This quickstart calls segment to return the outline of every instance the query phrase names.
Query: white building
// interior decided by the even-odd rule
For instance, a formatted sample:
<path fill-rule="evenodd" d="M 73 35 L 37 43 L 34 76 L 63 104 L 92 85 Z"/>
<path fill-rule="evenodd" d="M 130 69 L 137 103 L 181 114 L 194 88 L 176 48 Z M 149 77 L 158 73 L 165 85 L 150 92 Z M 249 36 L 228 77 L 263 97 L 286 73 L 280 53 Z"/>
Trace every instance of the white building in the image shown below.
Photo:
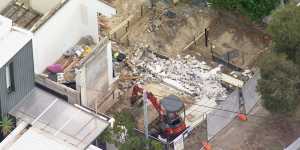
<path fill-rule="evenodd" d="M 99 39 L 97 17 L 98 13 L 109 17 L 116 14 L 116 10 L 100 0 L 1 0 L 0 7 L 0 11 L 2 15 L 12 19 L 19 26 L 30 30 L 34 33 L 33 44 L 34 51 L 35 71 L 37 73 L 42 73 L 47 66 L 55 62 L 65 51 L 73 46 L 83 37 L 87 35 L 91 35 L 96 42 Z"/>
<path fill-rule="evenodd" d="M 85 150 L 89 150 L 91 144 L 107 127 L 113 123 L 113 119 L 105 115 L 97 113 L 81 106 L 67 103 L 65 97 L 41 84 L 35 84 L 34 75 L 34 70 L 32 42 L 32 34 L 26 30 L 14 27 L 11 19 L 0 16 L 0 44 L 1 48 L 0 63 L 0 84 L 1 116 L 9 114 L 17 120 L 17 128 L 4 139 L 0 144 L 0 150 Z M 92 146 L 93 150 L 96 148 Z M 104 47 L 102 50 L 106 50 Z"/>
<path fill-rule="evenodd" d="M 94 104 L 93 100 L 99 95 L 99 91 L 106 94 L 113 80 L 113 76 L 111 47 L 111 43 L 107 38 L 99 37 L 98 14 L 110 17 L 116 14 L 116 10 L 103 1 L 97 0 L 1 0 L 0 7 L 0 14 L 12 19 L 17 26 L 25 28 L 33 32 L 33 49 L 35 73 L 40 74 L 44 72 L 48 66 L 53 64 L 68 50 L 78 43 L 83 37 L 90 36 L 96 44 L 93 51 L 93 56 L 88 56 L 89 60 L 85 60 L 77 69 L 76 77 L 76 89 L 72 91 L 72 89 L 69 90 L 73 96 L 69 102 L 75 104 L 73 103 L 81 104 L 88 107 Z M 56 92 L 69 93 L 60 88 L 56 88 Z M 95 91 L 97 92 L 88 93 L 88 91 Z"/>

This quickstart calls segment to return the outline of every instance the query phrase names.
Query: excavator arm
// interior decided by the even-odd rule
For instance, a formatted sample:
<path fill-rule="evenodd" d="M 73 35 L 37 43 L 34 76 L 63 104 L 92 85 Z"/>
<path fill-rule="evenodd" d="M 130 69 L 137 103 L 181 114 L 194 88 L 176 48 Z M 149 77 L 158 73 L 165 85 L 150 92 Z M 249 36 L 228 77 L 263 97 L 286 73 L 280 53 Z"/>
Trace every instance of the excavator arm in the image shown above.
<path fill-rule="evenodd" d="M 145 91 L 147 96 L 147 98 L 152 104 L 159 114 L 161 116 L 163 116 L 164 112 L 164 111 L 160 104 L 158 99 L 150 92 Z M 132 96 L 135 97 L 140 95 L 138 94 L 143 94 L 144 90 L 143 88 L 138 85 L 135 85 L 133 88 Z"/>

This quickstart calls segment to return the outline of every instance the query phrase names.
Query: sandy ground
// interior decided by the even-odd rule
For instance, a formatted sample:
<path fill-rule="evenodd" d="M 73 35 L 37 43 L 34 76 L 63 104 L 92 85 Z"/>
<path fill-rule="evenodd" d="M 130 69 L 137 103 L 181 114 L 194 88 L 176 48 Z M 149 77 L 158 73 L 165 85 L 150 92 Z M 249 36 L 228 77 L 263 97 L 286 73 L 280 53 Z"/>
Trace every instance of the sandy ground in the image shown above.
<path fill-rule="evenodd" d="M 235 59 L 232 60 L 232 63 L 242 68 L 251 68 L 254 64 L 257 59 L 263 52 L 267 51 L 270 45 L 270 41 L 269 36 L 265 34 L 263 30 L 264 28 L 255 24 L 254 24 L 245 18 L 237 15 L 224 12 L 218 12 L 217 17 L 213 20 L 209 26 L 209 47 L 205 47 L 204 37 L 200 39 L 196 46 L 195 46 L 189 50 L 195 54 L 199 53 L 206 57 L 211 57 L 211 46 L 213 51 L 221 55 L 223 55 L 227 52 L 235 50 L 239 51 L 239 56 Z"/>
<path fill-rule="evenodd" d="M 242 122 L 238 120 L 235 120 L 215 137 L 212 142 L 213 149 L 216 150 L 281 150 L 286 147 L 299 137 L 300 133 L 300 118 L 299 120 L 300 113 L 300 109 L 295 115 L 290 117 L 274 116 L 264 109 L 261 105 L 257 105 L 252 112 L 253 116 L 249 116 L 249 120 L 246 122 Z"/>
<path fill-rule="evenodd" d="M 269 37 L 263 32 L 263 27 L 254 24 L 245 18 L 226 12 L 220 12 L 207 8 L 200 7 L 187 4 L 180 4 L 175 7 L 168 7 L 162 4 L 158 5 L 158 9 L 155 13 L 150 13 L 137 22 L 129 31 L 129 40 L 132 46 L 135 43 L 143 43 L 150 46 L 154 51 L 158 51 L 171 56 L 175 56 L 178 54 L 190 54 L 198 56 L 202 58 L 209 58 L 211 55 L 211 51 L 210 47 L 205 47 L 205 43 L 204 36 L 197 41 L 196 45 L 185 51 L 182 50 L 199 35 L 204 32 L 205 28 L 209 29 L 209 44 L 214 46 L 213 51 L 221 55 L 225 54 L 227 52 L 235 50 L 239 51 L 238 58 L 232 60 L 232 63 L 242 68 L 251 68 L 257 59 L 263 52 L 267 50 L 270 45 Z M 157 31 L 152 32 L 148 32 L 149 24 L 149 19 L 154 20 L 159 26 Z M 170 10 L 176 13 L 176 18 L 169 18 L 163 14 L 164 10 Z"/>
<path fill-rule="evenodd" d="M 192 131 L 191 136 L 190 134 L 186 140 L 185 138 L 184 145 L 184 149 L 187 150 L 200 150 L 202 147 L 202 142 L 207 141 L 206 139 L 207 134 L 206 127 L 205 123 L 203 123 L 201 124 Z"/>
<path fill-rule="evenodd" d="M 182 49 L 192 41 L 194 37 L 203 32 L 205 28 L 209 25 L 213 18 L 212 12 L 211 12 L 205 8 L 198 7 L 187 4 L 180 4 L 175 7 L 169 7 L 163 4 L 159 4 L 156 13 L 150 13 L 146 16 L 133 27 L 130 31 L 129 38 L 131 43 L 144 43 L 148 45 L 155 51 L 160 51 L 165 53 L 171 56 L 175 56 L 181 53 Z M 149 26 L 149 19 L 153 19 L 159 27 L 157 31 L 149 32 L 147 30 Z M 175 18 L 170 18 L 164 15 L 165 10 L 169 10 L 177 14 Z"/>
<path fill-rule="evenodd" d="M 116 15 L 110 19 L 111 23 L 111 28 L 113 28 L 123 21 L 129 16 L 132 14 L 134 14 L 140 11 L 140 10 L 136 8 L 139 8 L 144 2 L 145 4 L 145 0 L 107 0 L 117 11 L 117 15 Z"/>
<path fill-rule="evenodd" d="M 144 45 L 149 45 L 152 50 L 161 52 L 170 56 L 175 56 L 178 54 L 190 54 L 198 56 L 204 59 L 211 57 L 211 47 L 205 47 L 205 42 L 204 37 L 200 38 L 194 46 L 184 52 L 183 50 L 186 46 L 193 41 L 194 38 L 204 32 L 205 28 L 209 28 L 209 43 L 214 46 L 213 51 L 221 55 L 233 50 L 237 50 L 239 53 L 237 58 L 231 61 L 242 68 L 251 68 L 261 53 L 267 50 L 270 45 L 269 37 L 263 32 L 264 28 L 255 24 L 243 17 L 227 12 L 220 12 L 209 8 L 193 5 L 186 3 L 180 3 L 175 7 L 164 4 L 166 3 L 158 2 L 155 10 L 146 14 L 138 20 L 130 23 L 131 25 L 129 29 L 128 37 L 130 45 L 134 46 L 136 44 L 144 43 Z M 115 0 L 111 3 L 117 10 L 118 14 L 110 19 L 113 28 L 126 19 L 130 14 L 139 14 L 141 5 L 146 1 L 144 0 Z M 171 18 L 165 15 L 166 10 L 176 13 L 176 18 Z M 150 32 L 148 31 L 149 27 L 154 24 L 158 26 L 157 30 Z M 126 37 L 123 42 L 125 42 Z"/>

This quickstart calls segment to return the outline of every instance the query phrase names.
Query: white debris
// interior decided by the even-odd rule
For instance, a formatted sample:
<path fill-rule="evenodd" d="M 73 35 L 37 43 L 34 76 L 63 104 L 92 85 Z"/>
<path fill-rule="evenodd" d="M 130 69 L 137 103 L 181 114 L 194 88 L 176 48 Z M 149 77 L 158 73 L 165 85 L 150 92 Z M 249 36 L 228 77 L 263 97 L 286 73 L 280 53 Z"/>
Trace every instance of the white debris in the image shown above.
<path fill-rule="evenodd" d="M 174 87 L 179 90 L 187 93 L 191 95 L 194 94 L 192 92 L 185 88 L 179 83 L 175 80 L 170 79 L 166 78 L 162 80 L 164 81 L 163 82 L 173 87 Z"/>
<path fill-rule="evenodd" d="M 243 76 L 250 78 L 252 78 L 254 74 L 251 70 L 248 69 L 243 72 L 242 73 Z"/>
<path fill-rule="evenodd" d="M 228 96 L 226 90 L 221 84 L 220 78 L 219 74 L 221 70 L 221 65 L 213 69 L 204 62 L 200 62 L 194 57 L 188 55 L 184 57 L 176 56 L 178 57 L 174 59 L 163 59 L 153 56 L 150 58 L 143 58 L 142 57 L 143 61 L 138 68 L 138 73 L 145 78 L 143 79 L 149 81 L 158 80 L 163 82 L 191 95 L 193 95 L 195 100 L 200 99 L 206 97 L 214 101 L 218 99 L 223 99 Z"/>

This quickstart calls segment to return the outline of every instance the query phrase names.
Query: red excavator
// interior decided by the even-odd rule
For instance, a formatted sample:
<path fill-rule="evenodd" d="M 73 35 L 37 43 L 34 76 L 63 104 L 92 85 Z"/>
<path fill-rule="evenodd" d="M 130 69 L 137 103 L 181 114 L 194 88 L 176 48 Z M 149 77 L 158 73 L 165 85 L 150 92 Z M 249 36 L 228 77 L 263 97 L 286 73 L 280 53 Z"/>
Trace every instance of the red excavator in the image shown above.
<path fill-rule="evenodd" d="M 155 108 L 159 114 L 159 118 L 160 122 L 159 125 L 160 131 L 164 137 L 175 137 L 180 134 L 184 132 L 187 128 L 185 122 L 185 108 L 184 104 L 177 96 L 173 95 L 168 96 L 159 101 L 151 92 L 147 92 L 146 91 L 147 99 L 151 101 L 152 104 Z M 132 96 L 136 102 L 137 97 L 138 97 L 142 95 L 144 90 L 140 85 L 135 85 L 133 88 Z M 184 118 L 182 118 L 179 113 L 183 110 L 184 112 Z M 131 103 L 136 103 L 132 101 L 131 101 Z"/>

